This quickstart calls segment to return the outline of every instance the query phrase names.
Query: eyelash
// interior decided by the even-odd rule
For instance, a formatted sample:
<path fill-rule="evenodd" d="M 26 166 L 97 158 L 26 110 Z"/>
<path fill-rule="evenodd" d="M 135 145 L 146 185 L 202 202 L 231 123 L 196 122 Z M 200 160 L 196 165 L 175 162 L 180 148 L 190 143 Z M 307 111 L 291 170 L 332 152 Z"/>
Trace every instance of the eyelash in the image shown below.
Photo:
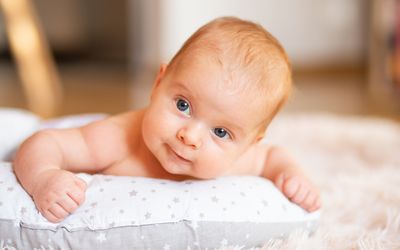
<path fill-rule="evenodd" d="M 213 128 L 212 129 L 212 133 L 220 139 L 227 140 L 232 140 L 233 138 L 230 132 L 228 132 L 230 131 L 222 127 L 215 127 Z M 218 129 L 223 129 L 226 133 L 227 136 L 228 134 L 228 138 L 226 139 L 223 137 L 221 137 L 217 136 L 215 132 Z"/>
<path fill-rule="evenodd" d="M 192 113 L 192 106 L 190 102 L 184 98 L 182 97 L 177 97 L 174 102 L 175 103 L 175 107 L 179 112 L 184 114 L 186 116 L 190 117 Z M 189 111 L 189 114 L 188 114 L 184 113 L 185 111 L 187 110 L 180 110 L 178 106 L 178 102 L 181 101 L 185 101 L 183 102 L 187 103 Z"/>

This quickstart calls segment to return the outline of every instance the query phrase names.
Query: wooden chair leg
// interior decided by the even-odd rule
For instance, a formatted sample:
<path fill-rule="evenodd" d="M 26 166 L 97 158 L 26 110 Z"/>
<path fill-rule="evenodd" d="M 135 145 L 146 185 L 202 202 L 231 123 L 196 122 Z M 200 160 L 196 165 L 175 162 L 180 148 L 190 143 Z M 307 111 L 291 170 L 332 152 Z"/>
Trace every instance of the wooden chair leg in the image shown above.
<path fill-rule="evenodd" d="M 35 113 L 43 117 L 49 117 L 57 115 L 61 101 L 62 93 L 61 82 L 45 36 L 38 17 L 31 0 L 0 0 L 0 6 L 4 14 L 7 34 L 12 53 L 17 65 L 19 75 L 21 79 L 28 102 L 29 108 Z"/>

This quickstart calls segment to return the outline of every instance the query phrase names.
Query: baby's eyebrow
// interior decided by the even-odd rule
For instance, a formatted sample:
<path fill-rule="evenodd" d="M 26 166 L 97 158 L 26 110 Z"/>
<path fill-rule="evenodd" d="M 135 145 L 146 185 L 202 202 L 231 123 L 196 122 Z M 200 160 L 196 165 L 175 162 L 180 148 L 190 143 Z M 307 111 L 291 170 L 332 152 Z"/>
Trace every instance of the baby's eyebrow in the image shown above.
<path fill-rule="evenodd" d="M 229 129 L 234 131 L 237 134 L 244 134 L 244 129 L 239 125 L 238 125 L 235 123 L 227 121 L 221 124 L 226 124 Z"/>
<path fill-rule="evenodd" d="M 183 89 L 185 91 L 189 91 L 189 88 L 185 86 L 185 84 L 179 81 L 178 81 L 174 83 L 176 84 L 175 85 L 174 87 L 179 89 Z"/>

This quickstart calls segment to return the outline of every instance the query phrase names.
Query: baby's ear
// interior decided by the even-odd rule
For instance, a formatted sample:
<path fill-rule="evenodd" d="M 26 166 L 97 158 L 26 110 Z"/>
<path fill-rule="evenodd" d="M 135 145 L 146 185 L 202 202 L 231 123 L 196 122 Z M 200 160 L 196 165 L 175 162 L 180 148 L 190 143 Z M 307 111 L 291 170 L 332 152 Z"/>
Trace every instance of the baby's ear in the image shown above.
<path fill-rule="evenodd" d="M 160 65 L 159 71 L 153 85 L 153 89 L 154 89 L 159 86 L 159 85 L 164 77 L 168 66 L 169 65 L 164 63 Z"/>
<path fill-rule="evenodd" d="M 265 134 L 265 132 L 261 133 L 259 133 L 256 138 L 255 141 L 255 143 L 259 143 L 263 138 L 264 140 Z"/>
<path fill-rule="evenodd" d="M 153 98 L 155 91 L 160 84 L 165 75 L 168 65 L 164 63 L 160 65 L 160 68 L 152 87 L 150 99 L 154 99 Z"/>

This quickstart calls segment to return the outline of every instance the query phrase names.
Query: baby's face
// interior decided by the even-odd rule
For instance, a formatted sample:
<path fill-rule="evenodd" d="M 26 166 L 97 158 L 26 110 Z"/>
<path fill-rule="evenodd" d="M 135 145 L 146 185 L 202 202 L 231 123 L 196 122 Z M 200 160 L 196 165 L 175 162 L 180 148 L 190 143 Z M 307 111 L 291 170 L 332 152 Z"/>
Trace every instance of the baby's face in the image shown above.
<path fill-rule="evenodd" d="M 235 91 L 233 87 L 226 82 L 223 70 L 215 63 L 202 59 L 188 62 L 165 74 L 163 66 L 155 83 L 150 104 L 146 111 L 142 127 L 143 138 L 147 146 L 167 172 L 174 174 L 187 175 L 197 178 L 211 178 L 232 173 L 235 161 L 252 145 L 262 137 L 261 129 L 266 116 L 260 107 L 262 100 L 249 90 L 243 91 Z"/>

